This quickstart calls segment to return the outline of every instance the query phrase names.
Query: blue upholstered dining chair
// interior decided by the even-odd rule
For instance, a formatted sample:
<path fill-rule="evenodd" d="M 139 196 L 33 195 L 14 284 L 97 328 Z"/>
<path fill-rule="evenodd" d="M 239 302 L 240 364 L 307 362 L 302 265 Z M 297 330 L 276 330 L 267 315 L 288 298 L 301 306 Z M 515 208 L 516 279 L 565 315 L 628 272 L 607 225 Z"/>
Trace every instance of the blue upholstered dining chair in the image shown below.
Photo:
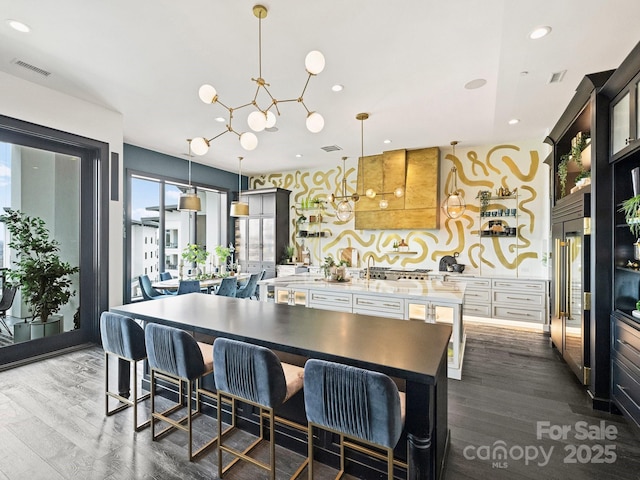
<path fill-rule="evenodd" d="M 119 314 L 108 312 L 103 312 L 100 319 L 100 328 L 102 344 L 105 355 L 105 415 L 109 416 L 119 412 L 129 407 L 133 407 L 133 417 L 134 431 L 138 431 L 148 426 L 150 421 L 138 425 L 138 404 L 149 398 L 149 393 L 138 398 L 137 363 L 147 358 L 143 328 L 131 318 Z M 109 390 L 109 355 L 128 361 L 133 370 L 133 385 L 132 399 L 125 398 L 118 394 Z M 119 401 L 121 405 L 109 411 L 109 398 L 113 398 Z"/>
<path fill-rule="evenodd" d="M 145 300 L 150 300 L 164 298 L 170 296 L 161 293 L 152 287 L 152 285 L 148 275 L 139 275 L 139 283 L 142 294 Z"/>
<path fill-rule="evenodd" d="M 198 280 L 180 280 L 179 285 L 177 291 L 177 295 L 196 292 L 197 293 L 201 292 L 200 281 Z"/>
<path fill-rule="evenodd" d="M 235 296 L 238 298 L 251 298 L 256 296 L 257 283 L 259 280 L 262 274 L 261 272 L 257 273 L 251 274 L 249 280 L 243 285 L 238 288 Z"/>
<path fill-rule="evenodd" d="M 193 452 L 193 420 L 201 411 L 201 396 L 204 395 L 216 400 L 216 394 L 201 387 L 201 378 L 211 373 L 213 369 L 213 350 L 211 345 L 198 342 L 186 331 L 167 326 L 151 323 L 145 327 L 145 339 L 148 362 L 150 368 L 151 410 L 151 423 L 152 441 L 157 440 L 175 429 L 186 431 L 188 435 L 188 456 L 190 461 L 211 448 L 218 439 L 217 435 Z M 179 398 L 175 406 L 162 412 L 156 411 L 155 393 L 158 378 L 180 383 Z M 186 416 L 180 419 L 168 416 L 184 407 L 183 398 L 186 394 Z M 170 424 L 156 435 L 155 425 L 158 420 Z M 196 409 L 192 408 L 192 395 L 195 390 Z M 186 391 L 183 388 L 183 383 L 187 385 Z"/>
<path fill-rule="evenodd" d="M 6 312 L 11 308 L 17 291 L 17 287 L 9 287 L 5 285 L 2 290 L 2 296 L 0 299 L 0 329 L 5 328 L 9 336 L 12 337 L 13 335 L 6 321 Z"/>
<path fill-rule="evenodd" d="M 214 360 L 214 375 L 218 396 L 218 406 L 227 401 L 232 404 L 232 425 L 226 432 L 222 432 L 221 408 L 218 408 L 217 422 L 218 426 L 218 475 L 220 479 L 238 460 L 245 460 L 269 472 L 269 479 L 274 480 L 276 468 L 275 453 L 275 434 L 274 425 L 276 420 L 283 422 L 304 432 L 306 428 L 293 422 L 275 417 L 274 410 L 302 389 L 304 368 L 281 362 L 275 354 L 267 348 L 221 337 L 217 337 L 214 342 L 213 352 Z M 269 442 L 270 460 L 268 465 L 248 455 L 254 447 L 264 440 L 264 422 L 260 420 L 260 435 L 252 444 L 240 451 L 223 443 L 224 435 L 235 426 L 235 405 L 236 399 L 260 409 L 260 417 L 267 416 L 269 421 Z M 223 451 L 231 454 L 237 458 L 224 467 L 222 457 Z M 291 478 L 297 478 L 306 466 L 305 461 Z"/>
<path fill-rule="evenodd" d="M 161 281 L 170 280 L 172 279 L 172 276 L 170 272 L 163 271 L 165 272 L 159 272 L 159 278 Z"/>
<path fill-rule="evenodd" d="M 237 292 L 237 276 L 230 276 L 222 279 L 221 284 L 215 292 L 216 295 L 232 297 L 235 297 Z"/>
<path fill-rule="evenodd" d="M 407 464 L 394 459 L 393 451 L 401 435 L 404 423 L 405 393 L 399 392 L 394 382 L 387 376 L 381 373 L 322 360 L 310 359 L 305 363 L 304 382 L 304 393 L 305 407 L 308 423 L 308 479 L 313 479 L 313 428 L 317 427 L 340 435 L 340 475 L 344 474 L 345 464 L 345 456 L 344 447 L 354 445 L 345 441 L 345 437 L 353 439 L 385 452 L 388 466 L 388 480 L 393 480 L 394 464 L 407 468 Z M 381 455 L 372 449 L 373 455 Z"/>

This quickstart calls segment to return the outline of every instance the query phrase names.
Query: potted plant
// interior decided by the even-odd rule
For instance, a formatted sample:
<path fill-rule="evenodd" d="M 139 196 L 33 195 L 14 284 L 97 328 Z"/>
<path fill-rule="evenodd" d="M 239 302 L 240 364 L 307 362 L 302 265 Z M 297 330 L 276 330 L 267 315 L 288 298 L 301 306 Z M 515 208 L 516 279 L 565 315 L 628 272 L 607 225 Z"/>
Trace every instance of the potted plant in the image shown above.
<path fill-rule="evenodd" d="M 284 247 L 283 259 L 283 263 L 285 264 L 289 264 L 291 263 L 296 251 L 295 247 L 291 245 Z"/>
<path fill-rule="evenodd" d="M 325 277 L 330 279 L 332 275 L 336 274 L 335 273 L 335 269 L 336 265 L 335 261 L 332 256 L 329 256 L 325 257 L 324 262 L 321 267 L 323 271 Z"/>
<path fill-rule="evenodd" d="M 486 210 L 489 204 L 489 203 L 491 196 L 491 191 L 489 190 L 482 190 L 478 192 L 477 197 L 480 201 L 480 211 L 482 215 Z"/>
<path fill-rule="evenodd" d="M 625 221 L 629 227 L 631 233 L 636 240 L 634 244 L 635 259 L 640 259 L 640 245 L 638 240 L 640 237 L 640 194 L 625 200 L 621 203 L 619 211 L 623 213 L 625 218 Z"/>
<path fill-rule="evenodd" d="M 17 210 L 6 209 L 6 213 L 0 217 L 0 221 L 5 223 L 11 237 L 9 247 L 16 252 L 17 260 L 13 262 L 14 267 L 8 271 L 7 276 L 10 284 L 20 288 L 23 299 L 29 307 L 31 314 L 31 325 L 44 324 L 66 304 L 75 293 L 72 287 L 72 276 L 80 270 L 59 258 L 60 247 L 58 242 L 50 237 L 50 233 L 42 219 L 37 217 L 31 217 Z M 25 340 L 35 336 L 43 336 L 60 332 L 59 324 L 50 328 L 42 327 L 42 334 L 34 334 L 29 327 L 29 333 L 20 337 Z"/>
<path fill-rule="evenodd" d="M 222 245 L 215 246 L 215 253 L 218 260 L 219 269 L 221 274 L 224 273 L 226 266 L 227 259 L 230 255 L 230 248 Z"/>
<path fill-rule="evenodd" d="M 182 257 L 188 264 L 193 265 L 195 264 L 199 271 L 197 275 L 204 273 L 202 271 L 207 258 L 210 253 L 203 247 L 197 244 L 188 244 L 183 250 Z"/>

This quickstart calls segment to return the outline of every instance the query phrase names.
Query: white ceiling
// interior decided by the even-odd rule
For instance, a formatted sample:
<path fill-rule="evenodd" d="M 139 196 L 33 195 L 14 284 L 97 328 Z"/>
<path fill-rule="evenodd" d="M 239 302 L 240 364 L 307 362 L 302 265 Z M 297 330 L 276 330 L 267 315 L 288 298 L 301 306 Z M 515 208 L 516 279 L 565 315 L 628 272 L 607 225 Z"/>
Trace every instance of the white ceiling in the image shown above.
<path fill-rule="evenodd" d="M 256 174 L 296 169 L 332 167 L 344 156 L 357 157 L 361 151 L 359 111 L 372 115 L 364 124 L 364 154 L 369 155 L 392 149 L 437 146 L 448 148 L 451 140 L 459 140 L 462 147 L 530 139 L 543 139 L 555 124 L 585 74 L 616 68 L 639 40 L 640 1 L 636 0 L 410 0 L 396 1 L 382 0 L 262 1 L 270 11 L 262 25 L 263 75 L 276 99 L 297 98 L 305 82 L 304 58 L 311 49 L 323 51 L 327 68 L 311 81 L 304 99 L 309 109 L 318 111 L 326 118 L 324 131 L 315 135 L 305 130 L 305 109 L 295 102 L 282 104 L 276 132 L 258 132 L 259 146 L 252 152 L 243 151 L 236 136 L 229 132 L 213 142 L 209 154 L 195 160 L 234 172 L 237 168 L 237 156 L 244 156 L 243 173 Z M 123 113 L 125 142 L 174 156 L 183 156 L 187 148 L 186 138 L 215 136 L 226 128 L 214 119 L 227 113 L 218 105 L 206 105 L 198 99 L 198 87 L 205 82 L 216 86 L 221 101 L 232 108 L 251 101 L 256 87 L 250 78 L 258 76 L 258 21 L 251 11 L 255 1 L 243 0 L 55 0 L 0 0 L 0 70 Z M 528 33 L 538 25 L 551 25 L 553 32 L 539 41 L 528 40 Z M 48 79 L 15 65 L 14 58 L 51 72 Z M 235 112 L 233 127 L 245 131 L 249 107 Z M 31 34 L 17 33 L 4 20 L 17 19 L 31 26 Z M 477 77 L 488 80 L 483 88 L 468 91 L 463 85 Z M 547 84 L 551 73 L 567 69 L 563 83 Z M 320 147 L 337 144 L 344 150 L 327 154 Z M 338 83 L 345 85 L 342 93 L 332 93 L 331 86 Z M 516 126 L 506 124 L 511 117 L 522 121 Z"/>

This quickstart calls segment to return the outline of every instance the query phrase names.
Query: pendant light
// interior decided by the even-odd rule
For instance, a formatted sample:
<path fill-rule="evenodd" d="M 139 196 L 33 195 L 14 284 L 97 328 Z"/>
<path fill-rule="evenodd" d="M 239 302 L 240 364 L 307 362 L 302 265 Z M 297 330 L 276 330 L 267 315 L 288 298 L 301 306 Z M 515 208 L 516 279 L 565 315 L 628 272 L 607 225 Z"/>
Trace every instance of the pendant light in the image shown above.
<path fill-rule="evenodd" d="M 346 186 L 346 161 L 347 157 L 342 157 L 343 165 L 342 194 L 340 197 L 333 194 L 328 195 L 327 201 L 334 203 L 336 200 L 340 200 L 336 208 L 336 217 L 341 221 L 346 222 L 352 219 L 354 214 L 354 207 L 349 200 L 352 200 L 354 204 L 361 198 L 357 193 L 351 195 L 347 195 Z"/>
<path fill-rule="evenodd" d="M 235 217 L 247 217 L 249 214 L 249 207 L 248 203 L 242 202 L 241 199 L 241 162 L 244 157 L 238 157 L 239 162 L 238 187 L 238 201 L 233 201 L 231 205 L 230 212 L 230 216 Z"/>
<path fill-rule="evenodd" d="M 201 203 L 200 199 L 192 187 L 191 182 L 191 160 L 192 156 L 191 149 L 191 139 L 187 139 L 188 145 L 188 179 L 189 183 L 187 191 L 185 192 L 179 197 L 178 210 L 183 211 L 196 211 L 196 212 L 201 210 Z"/>
<path fill-rule="evenodd" d="M 466 209 L 466 205 L 460 191 L 457 186 L 457 170 L 454 165 L 451 170 L 453 177 L 453 190 L 449 193 L 447 195 L 442 207 L 447 216 L 452 219 L 457 219 L 463 215 Z M 458 142 L 456 141 L 451 141 L 452 149 L 452 155 L 455 159 L 455 147 Z"/>

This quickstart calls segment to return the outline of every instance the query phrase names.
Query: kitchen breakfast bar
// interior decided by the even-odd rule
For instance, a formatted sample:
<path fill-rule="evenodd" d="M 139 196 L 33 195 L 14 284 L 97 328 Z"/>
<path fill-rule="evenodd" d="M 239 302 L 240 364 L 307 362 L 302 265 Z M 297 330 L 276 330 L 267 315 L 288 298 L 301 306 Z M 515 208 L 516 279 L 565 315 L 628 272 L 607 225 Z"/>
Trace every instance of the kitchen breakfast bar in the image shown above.
<path fill-rule="evenodd" d="M 158 300 L 113 307 L 111 311 L 144 321 L 163 324 L 214 337 L 225 337 L 264 346 L 275 351 L 299 357 L 302 363 L 309 358 L 329 360 L 380 372 L 397 379 L 406 392 L 406 413 L 405 426 L 407 446 L 408 479 L 438 479 L 441 474 L 448 442 L 447 411 L 447 351 L 452 330 L 450 325 L 408 321 L 402 322 L 392 319 L 345 312 L 339 312 L 193 293 Z"/>

